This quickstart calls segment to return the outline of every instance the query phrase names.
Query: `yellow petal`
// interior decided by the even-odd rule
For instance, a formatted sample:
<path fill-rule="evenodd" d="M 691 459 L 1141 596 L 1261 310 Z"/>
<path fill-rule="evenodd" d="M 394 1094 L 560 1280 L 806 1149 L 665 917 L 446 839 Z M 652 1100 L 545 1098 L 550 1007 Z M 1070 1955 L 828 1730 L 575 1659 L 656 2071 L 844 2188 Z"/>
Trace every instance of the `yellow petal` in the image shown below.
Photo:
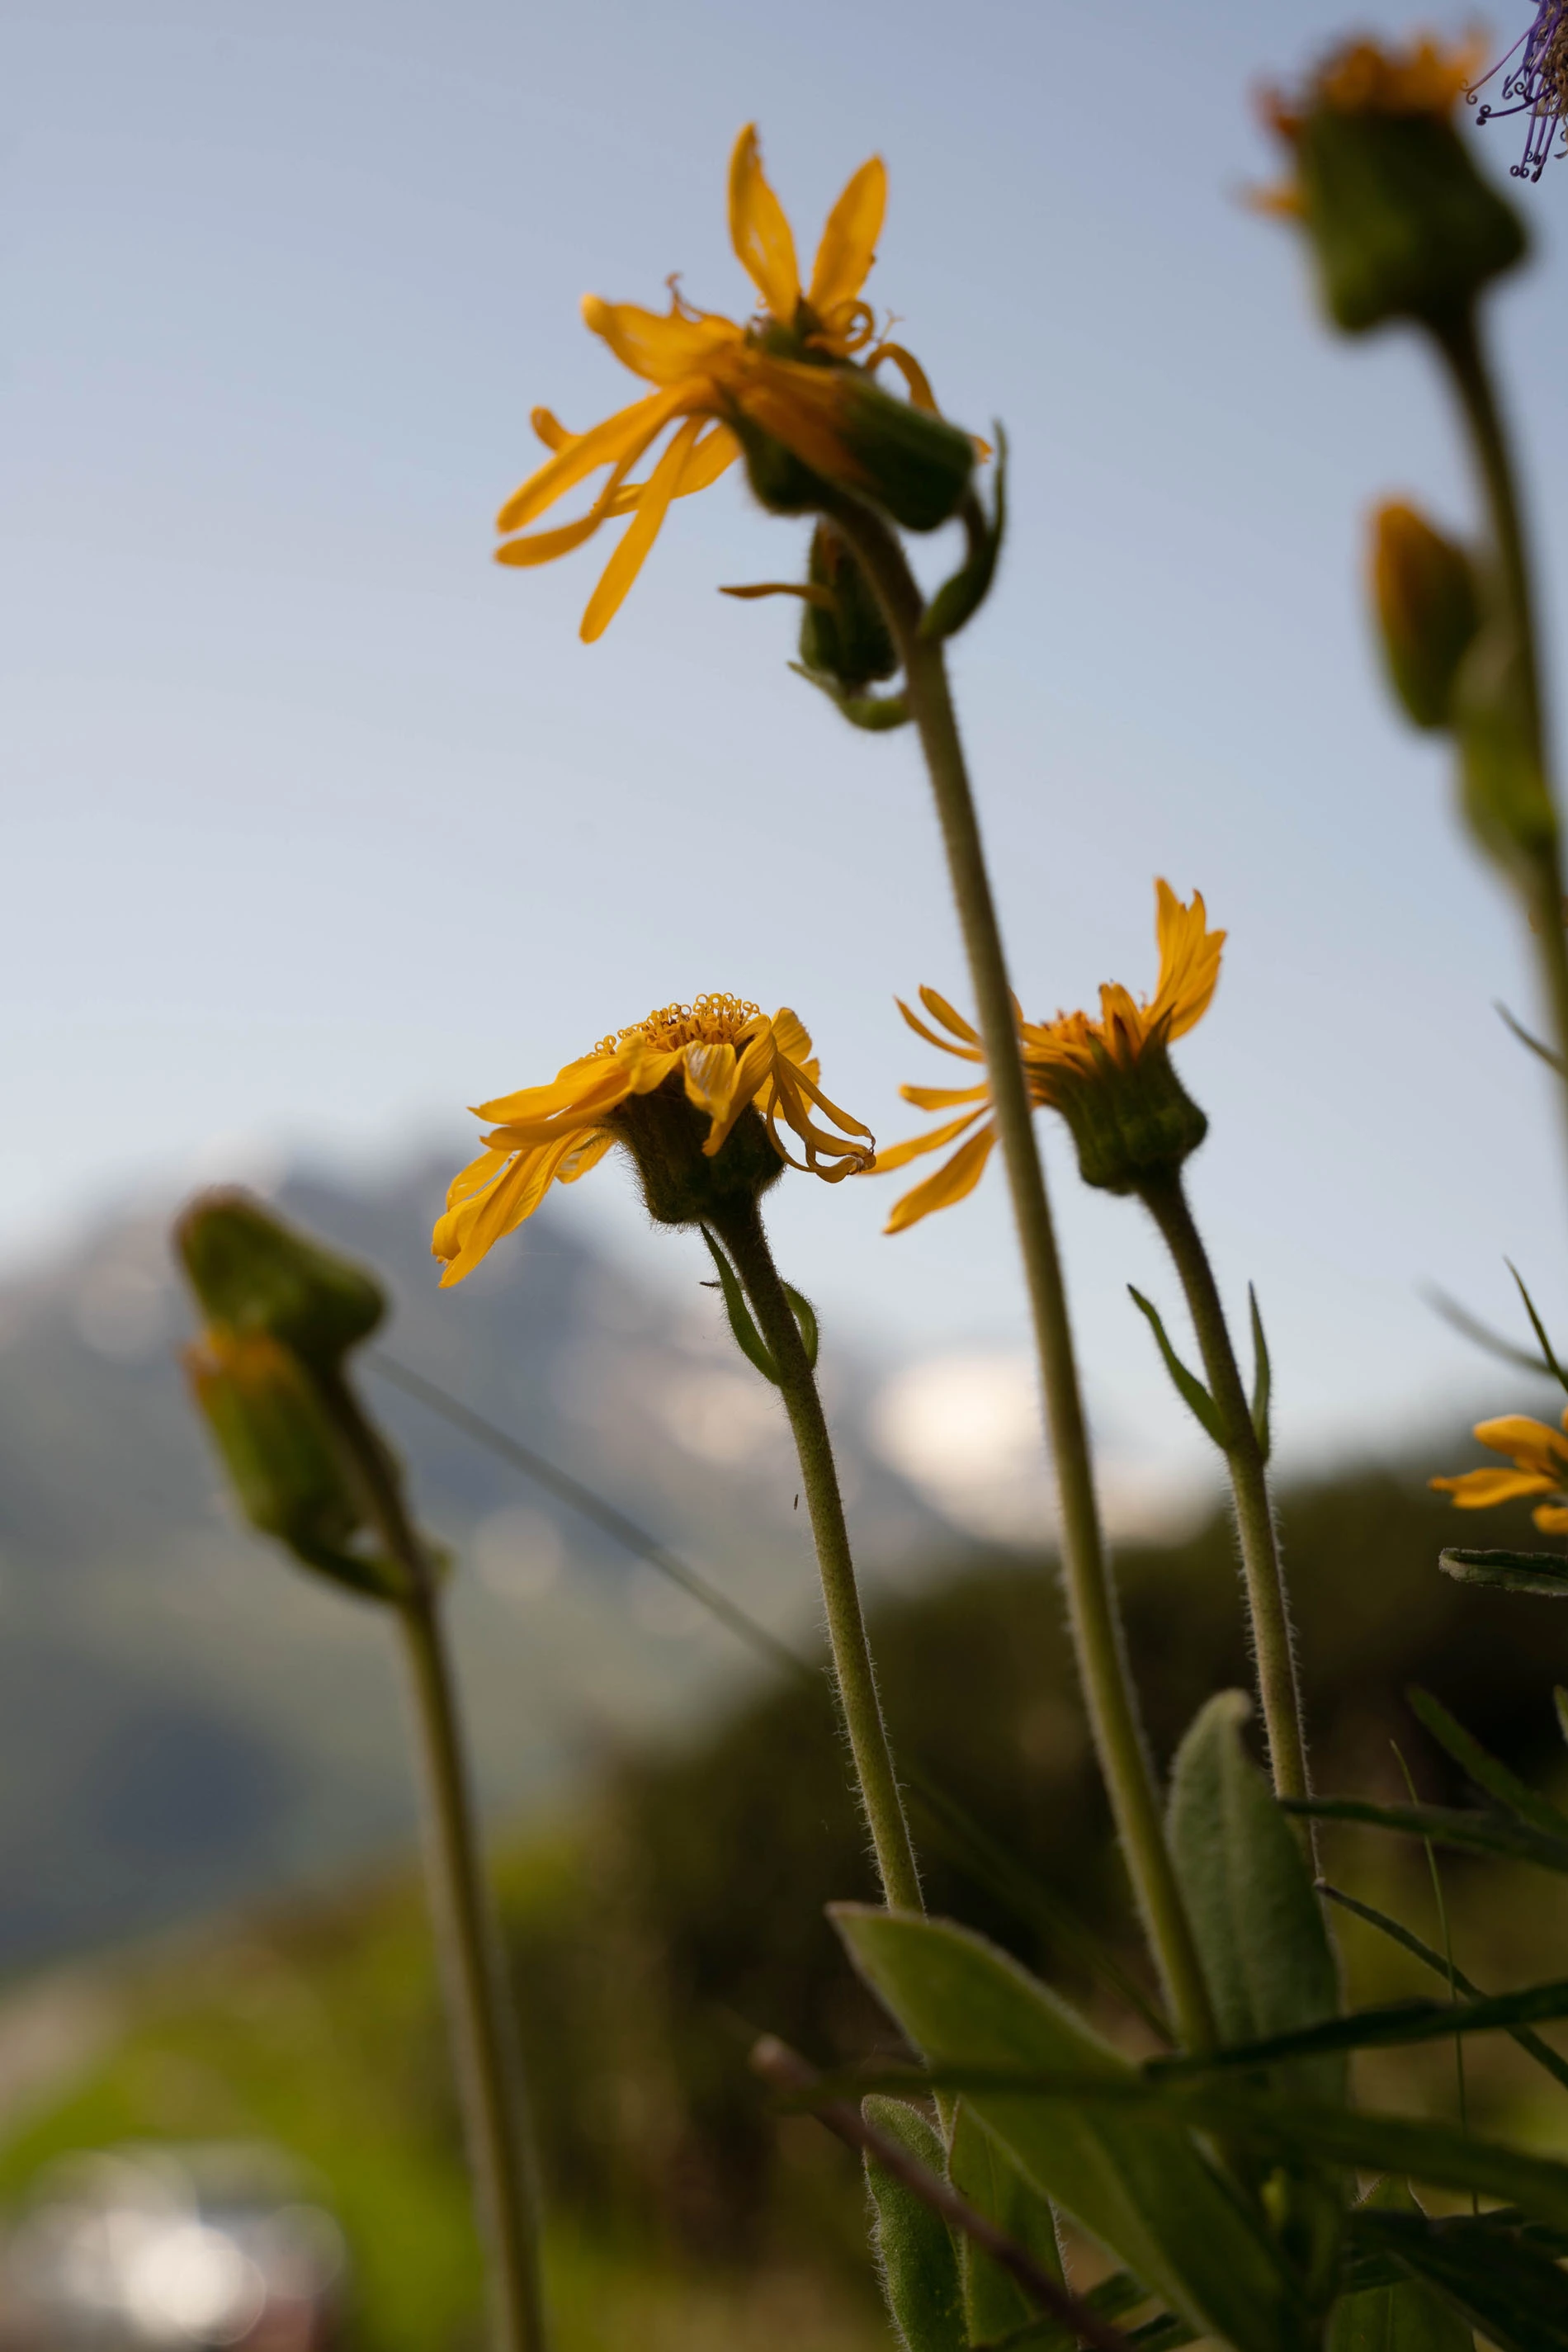
<path fill-rule="evenodd" d="M 1163 877 L 1156 882 L 1160 973 L 1155 997 L 1149 1010 L 1149 1021 L 1167 1020 L 1167 1035 L 1173 1039 L 1189 1032 L 1205 1013 L 1216 988 L 1226 932 L 1208 930 L 1203 896 L 1195 891 L 1191 905 L 1184 907 Z"/>
<path fill-rule="evenodd" d="M 919 1136 L 879 1152 L 870 1173 L 881 1174 L 908 1164 L 911 1160 L 944 1147 L 973 1127 L 983 1112 L 976 1109 Z"/>
<path fill-rule="evenodd" d="M 598 467 L 624 459 L 633 463 L 670 418 L 681 411 L 679 393 L 662 390 L 614 415 L 557 450 L 506 502 L 498 518 L 498 529 L 504 533 L 519 530 Z"/>
<path fill-rule="evenodd" d="M 774 1044 L 786 1059 L 803 1066 L 809 1062 L 812 1055 L 812 1041 L 796 1013 L 790 1008 L 781 1007 L 773 1017 L 772 1027 Z"/>
<path fill-rule="evenodd" d="M 608 625 L 628 593 L 654 543 L 701 425 L 700 418 L 688 416 L 658 462 L 638 508 L 591 597 L 581 624 L 580 635 L 584 643 L 595 642 Z"/>
<path fill-rule="evenodd" d="M 801 297 L 795 242 L 786 217 L 763 173 L 755 125 L 748 125 L 739 136 L 731 160 L 729 194 L 731 236 L 735 253 L 762 295 L 765 308 L 775 320 L 785 325 L 792 323 Z"/>
<path fill-rule="evenodd" d="M 963 1145 L 943 1168 L 903 1197 L 895 1206 L 885 1231 L 890 1234 L 906 1229 L 928 1214 L 966 1197 L 980 1181 L 994 1141 L 994 1129 L 988 1125 Z"/>
<path fill-rule="evenodd" d="M 727 389 L 747 417 L 778 440 L 811 469 L 842 485 L 855 487 L 866 478 L 865 468 L 845 436 L 851 379 L 838 370 L 778 359 L 752 350 L 745 354 L 745 365 L 730 378 Z"/>
<path fill-rule="evenodd" d="M 592 1132 L 563 1160 L 557 1172 L 556 1181 L 563 1184 L 574 1183 L 594 1167 L 615 1144 L 616 1138 L 611 1130 L 600 1129 Z"/>
<path fill-rule="evenodd" d="M 1550 1491 L 1557 1482 L 1551 1476 L 1513 1470 L 1482 1468 L 1452 1477 L 1435 1477 L 1428 1482 L 1432 1489 L 1450 1493 L 1458 1507 L 1469 1509 L 1485 1508 L 1526 1496 Z"/>
<path fill-rule="evenodd" d="M 906 1085 L 900 1088 L 901 1097 L 919 1108 L 931 1110 L 950 1108 L 960 1104 L 985 1102 L 989 1099 L 989 1085 L 984 1082 L 981 1086 L 965 1088 L 942 1088 Z"/>
<path fill-rule="evenodd" d="M 740 1058 L 731 1043 L 698 1043 L 685 1048 L 683 1075 L 686 1097 L 699 1109 L 716 1121 L 726 1118 L 733 1099 Z"/>
<path fill-rule="evenodd" d="M 981 1042 L 978 1032 L 934 989 L 922 985 L 920 991 L 921 1001 L 931 1014 L 955 1035 L 970 1045 L 979 1047 Z"/>
<path fill-rule="evenodd" d="M 562 1068 L 553 1082 L 475 1105 L 475 1115 L 502 1127 L 521 1126 L 550 1118 L 561 1111 L 580 1111 L 595 1115 L 614 1107 L 633 1089 L 625 1069 L 617 1055 L 587 1055 Z"/>
<path fill-rule="evenodd" d="M 1533 1525 L 1542 1532 L 1552 1535 L 1568 1535 L 1568 1507 L 1559 1505 L 1542 1505 L 1532 1513 Z"/>
<path fill-rule="evenodd" d="M 883 341 L 867 362 L 874 367 L 885 359 L 892 362 L 904 378 L 913 405 L 932 414 L 940 413 L 930 382 L 919 362 L 903 346 L 889 341 Z"/>
<path fill-rule="evenodd" d="M 1477 1424 L 1473 1433 L 1479 1441 L 1492 1450 L 1509 1454 L 1529 1465 L 1547 1471 L 1568 1461 L 1568 1443 L 1557 1431 L 1528 1415 L 1505 1415 Z"/>
<path fill-rule="evenodd" d="M 820 319 L 859 294 L 875 258 L 876 245 L 881 230 L 887 201 L 887 173 L 880 158 L 872 157 L 851 178 L 829 215 L 816 255 L 806 300 Z"/>
<path fill-rule="evenodd" d="M 921 1021 L 903 1000 L 896 999 L 900 1011 L 907 1024 L 926 1042 L 952 1055 L 973 1062 L 980 1062 L 983 1057 L 979 1050 L 954 1044 L 949 1039 L 937 1034 Z M 935 992 L 921 990 L 922 998 L 934 996 Z M 940 1003 L 943 1001 L 939 998 L 935 1001 Z"/>
<path fill-rule="evenodd" d="M 717 352 L 744 341 L 742 328 L 716 314 L 692 319 L 673 306 L 668 314 L 654 312 L 632 304 L 610 304 L 595 296 L 584 296 L 581 306 L 584 323 L 605 341 L 617 358 L 634 373 L 653 383 L 668 387 L 701 375 Z"/>

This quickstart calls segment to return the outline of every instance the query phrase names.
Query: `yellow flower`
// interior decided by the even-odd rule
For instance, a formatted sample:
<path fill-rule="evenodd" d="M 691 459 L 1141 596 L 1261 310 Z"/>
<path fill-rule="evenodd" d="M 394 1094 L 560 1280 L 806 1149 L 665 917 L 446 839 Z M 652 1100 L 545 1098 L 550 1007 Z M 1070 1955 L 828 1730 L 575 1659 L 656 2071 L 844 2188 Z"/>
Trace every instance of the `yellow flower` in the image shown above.
<path fill-rule="evenodd" d="M 1153 1000 L 1141 1004 L 1120 984 L 1102 985 L 1100 1017 L 1076 1011 L 1042 1024 L 1017 1020 L 1032 1103 L 1058 1109 L 1073 1123 L 1087 1181 L 1129 1190 L 1088 1156 L 1080 1115 L 1093 1095 L 1126 1097 L 1129 1089 L 1117 1083 L 1156 1063 L 1162 1065 L 1157 1146 L 1166 1158 L 1173 1141 L 1194 1149 L 1190 1118 L 1169 1123 L 1169 1087 L 1175 1084 L 1163 1053 L 1168 1043 L 1192 1029 L 1206 1011 L 1216 988 L 1225 932 L 1209 930 L 1200 893 L 1185 907 L 1162 878 L 1156 884 L 1160 973 Z M 942 1127 L 879 1153 L 873 1172 L 884 1173 L 956 1141 L 959 1147 L 945 1165 L 897 1202 L 886 1230 L 896 1233 L 969 1194 L 980 1181 L 995 1140 L 987 1082 L 958 1089 L 904 1087 L 902 1097 L 923 1110 L 959 1110 Z M 984 1065 L 979 1034 L 934 989 L 921 988 L 921 1001 L 946 1034 L 938 1034 L 900 1000 L 903 1018 L 919 1035 L 960 1060 Z M 1128 1119 L 1121 1100 L 1119 1141 L 1126 1145 Z M 1094 1141 L 1103 1143 L 1102 1122 L 1095 1121 Z M 1186 1111 L 1203 1119 L 1183 1095 Z M 1120 1176 L 1124 1150 L 1113 1172 Z"/>
<path fill-rule="evenodd" d="M 1459 1508 L 1479 1509 L 1532 1495 L 1568 1496 L 1568 1435 L 1526 1415 L 1505 1415 L 1475 1425 L 1474 1435 L 1485 1446 L 1512 1458 L 1513 1469 L 1481 1468 L 1452 1477 L 1435 1477 L 1428 1482 L 1433 1489 L 1450 1493 Z M 1540 1505 L 1531 1515 L 1536 1527 L 1546 1534 L 1568 1534 L 1568 1500 Z M 1563 1431 L 1568 1433 L 1568 1411 L 1564 1411 Z"/>
<path fill-rule="evenodd" d="M 1267 123 L 1290 149 L 1299 152 L 1304 131 L 1314 113 L 1411 118 L 1424 116 L 1446 121 L 1473 79 L 1484 54 L 1474 39 L 1450 48 L 1430 37 L 1422 37 L 1402 56 L 1361 37 L 1331 53 L 1301 91 L 1290 97 L 1273 85 L 1259 92 L 1260 110 Z M 1258 208 L 1296 217 L 1306 209 L 1300 184 L 1293 180 L 1255 194 Z"/>
<path fill-rule="evenodd" d="M 833 1181 L 870 1166 L 875 1149 L 870 1131 L 822 1094 L 810 1039 L 795 1013 L 783 1008 L 770 1019 L 754 1005 L 726 993 L 658 1009 L 561 1070 L 553 1082 L 477 1106 L 476 1116 L 497 1122 L 480 1156 L 455 1179 L 432 1239 L 433 1254 L 447 1262 L 443 1287 L 464 1279 L 496 1244 L 535 1212 L 552 1183 L 578 1181 L 618 1141 L 632 1150 L 655 1216 L 665 1222 L 695 1223 L 725 1193 L 758 1192 L 789 1163 Z M 805 1160 L 794 1160 L 780 1134 L 781 1120 L 805 1146 Z M 830 1132 L 813 1118 L 813 1106 L 840 1132 Z"/>
<path fill-rule="evenodd" d="M 503 535 L 520 532 L 575 486 L 607 466 L 610 475 L 587 514 L 573 523 L 524 537 L 508 537 L 497 552 L 501 563 L 531 567 L 575 550 L 608 520 L 632 518 L 586 608 L 580 631 L 584 642 L 597 639 L 617 611 L 656 540 L 672 499 L 705 489 L 742 455 L 741 430 L 755 426 L 813 471 L 852 488 L 868 478 L 848 413 L 868 369 L 889 359 L 902 372 L 916 407 L 935 413 L 935 402 L 919 364 L 898 345 L 873 342 L 875 321 L 860 293 L 874 259 L 888 193 L 885 166 L 873 157 L 852 176 L 828 217 L 808 286 L 802 289 L 791 226 L 763 171 L 754 125 L 741 132 L 730 166 L 729 209 L 732 246 L 762 299 L 763 311 L 744 325 L 694 309 L 672 281 L 668 314 L 584 297 L 583 317 L 621 362 L 657 389 L 581 436 L 571 434 L 545 409 L 533 412 L 534 430 L 553 454 L 503 506 L 497 524 Z M 633 468 L 670 425 L 677 427 L 645 482 L 629 479 Z"/>

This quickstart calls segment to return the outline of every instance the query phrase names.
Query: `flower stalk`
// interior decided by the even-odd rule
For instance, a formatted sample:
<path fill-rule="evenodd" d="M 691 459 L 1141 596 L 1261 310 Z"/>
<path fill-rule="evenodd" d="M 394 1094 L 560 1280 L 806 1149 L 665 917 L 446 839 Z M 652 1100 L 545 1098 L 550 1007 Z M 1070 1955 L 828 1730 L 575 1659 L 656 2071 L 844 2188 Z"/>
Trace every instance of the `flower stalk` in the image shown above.
<path fill-rule="evenodd" d="M 455 1692 L 430 1557 L 407 1512 L 395 1464 L 365 1417 L 341 1370 L 318 1372 L 318 1389 L 328 1417 L 357 1479 L 374 1530 L 407 1582 L 395 1609 L 404 1637 L 422 1770 L 432 1908 L 470 2165 L 490 2268 L 494 2333 L 498 2352 L 544 2352 L 546 2339 L 539 2238 L 539 2194 L 521 2066 L 510 2022 L 459 1727 Z"/>
<path fill-rule="evenodd" d="M 885 1901 L 889 1908 L 920 1912 L 923 1908 L 918 1870 L 877 1688 L 831 1441 L 815 1375 L 795 1312 L 773 1260 L 757 1199 L 747 1195 L 712 1213 L 710 1222 L 731 1256 L 770 1355 L 794 1435 L 818 1561 L 831 1652 L 842 1710 Z"/>
<path fill-rule="evenodd" d="M 1171 2008 L 1185 2046 L 1197 2051 L 1214 2044 L 1212 2011 L 1178 1883 L 1164 1837 L 1154 1780 L 1136 1707 L 1100 1526 L 1064 1280 L 1018 1039 L 1013 995 L 941 640 L 921 635 L 924 602 L 894 535 L 869 509 L 837 499 L 827 511 L 877 589 L 904 665 L 907 696 L 931 778 L 971 976 L 996 1130 L 1005 1166 L 1024 1264 L 1060 1501 L 1063 1562 L 1070 1622 L 1091 1729 L 1135 1894 Z"/>
<path fill-rule="evenodd" d="M 1139 1192 L 1163 1238 L 1180 1279 L 1199 1345 L 1231 1482 L 1270 1768 L 1277 1796 L 1290 1801 L 1305 1799 L 1310 1787 L 1287 1589 L 1268 1489 L 1263 1443 L 1248 1402 L 1213 1268 L 1192 1212 L 1179 1169 L 1142 1182 Z M 1298 1822 L 1306 1843 L 1310 1826 Z"/>

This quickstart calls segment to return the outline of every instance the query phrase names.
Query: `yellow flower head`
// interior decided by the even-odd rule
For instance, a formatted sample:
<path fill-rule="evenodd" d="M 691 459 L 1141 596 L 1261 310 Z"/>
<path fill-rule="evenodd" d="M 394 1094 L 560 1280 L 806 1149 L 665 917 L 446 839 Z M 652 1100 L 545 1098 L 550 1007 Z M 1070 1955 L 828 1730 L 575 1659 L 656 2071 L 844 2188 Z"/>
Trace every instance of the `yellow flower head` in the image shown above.
<path fill-rule="evenodd" d="M 725 1199 L 763 1191 L 789 1163 L 833 1181 L 869 1167 L 876 1149 L 869 1130 L 823 1095 L 809 1037 L 794 1012 L 783 1008 L 770 1019 L 752 1003 L 721 993 L 664 1007 L 609 1037 L 559 1072 L 553 1082 L 478 1106 L 475 1115 L 496 1123 L 480 1156 L 455 1179 L 433 1236 L 433 1254 L 446 1261 L 443 1287 L 464 1279 L 496 1244 L 535 1212 L 552 1182 L 575 1182 L 618 1141 L 634 1153 L 652 1215 L 663 1223 L 696 1223 Z M 794 1160 L 780 1132 L 781 1121 L 804 1146 L 805 1160 Z M 817 1123 L 813 1107 L 836 1130 Z"/>
<path fill-rule="evenodd" d="M 1072 1124 L 1087 1181 L 1116 1191 L 1131 1189 L 1136 1177 L 1192 1150 L 1203 1133 L 1202 1117 L 1177 1087 L 1163 1049 L 1202 1020 L 1215 991 L 1226 932 L 1209 930 L 1202 895 L 1184 906 L 1163 878 L 1156 883 L 1160 973 L 1153 1000 L 1140 1003 L 1119 983 L 1101 986 L 1100 1019 L 1078 1011 L 1041 1024 L 1017 1021 L 1033 1104 L 1059 1109 Z M 879 1153 L 873 1172 L 884 1173 L 956 1141 L 959 1147 L 941 1169 L 897 1202 L 886 1230 L 892 1234 L 966 1196 L 978 1184 L 995 1140 L 988 1084 L 956 1089 L 904 1087 L 902 1096 L 921 1109 L 959 1111 L 937 1129 Z M 978 1033 L 932 989 L 921 987 L 921 1001 L 945 1034 L 937 1034 L 900 1000 L 903 1019 L 925 1040 L 960 1059 L 981 1066 L 984 1059 Z M 1107 1150 L 1106 1113 L 1117 1133 Z"/>
<path fill-rule="evenodd" d="M 731 245 L 762 299 L 763 310 L 744 324 L 693 308 L 672 283 L 668 314 L 584 297 L 584 320 L 632 372 L 656 389 L 583 435 L 570 434 L 545 409 L 533 412 L 534 429 L 552 454 L 500 509 L 499 562 L 518 567 L 540 564 L 569 552 L 611 519 L 632 518 L 586 608 L 580 635 L 596 640 L 617 611 L 658 536 L 671 500 L 710 486 L 742 454 L 743 433 L 754 427 L 814 472 L 852 488 L 864 478 L 850 411 L 869 369 L 889 360 L 902 372 L 916 406 L 935 413 L 935 402 L 919 364 L 898 345 L 875 340 L 873 314 L 861 298 L 882 224 L 888 189 L 885 166 L 873 157 L 853 175 L 829 215 L 808 285 L 802 287 L 792 231 L 762 166 L 756 130 L 750 125 L 738 139 L 730 166 L 729 209 Z M 553 530 L 514 538 L 575 486 L 607 467 L 608 478 L 584 517 Z M 633 482 L 631 472 L 669 425 L 677 427 L 646 480 Z"/>
<path fill-rule="evenodd" d="M 1562 1432 L 1525 1415 L 1505 1415 L 1475 1425 L 1474 1435 L 1483 1444 L 1511 1458 L 1514 1468 L 1481 1468 L 1452 1477 L 1434 1477 L 1430 1487 L 1451 1494 L 1458 1507 L 1477 1510 L 1532 1495 L 1555 1495 L 1559 1500 L 1539 1506 L 1532 1514 L 1535 1526 L 1547 1534 L 1568 1534 L 1568 1413 L 1565 1410 Z"/>

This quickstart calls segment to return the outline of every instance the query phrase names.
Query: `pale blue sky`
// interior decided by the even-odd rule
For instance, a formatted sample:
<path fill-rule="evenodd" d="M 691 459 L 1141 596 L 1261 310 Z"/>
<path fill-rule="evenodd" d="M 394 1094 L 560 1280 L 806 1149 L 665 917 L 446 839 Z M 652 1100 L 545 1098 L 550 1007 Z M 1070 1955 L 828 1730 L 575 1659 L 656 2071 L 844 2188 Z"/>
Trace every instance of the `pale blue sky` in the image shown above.
<path fill-rule="evenodd" d="M 1430 1319 L 1415 1289 L 1433 1276 L 1502 1314 L 1505 1250 L 1561 1297 L 1564 1171 L 1541 1072 L 1502 1034 L 1490 1001 L 1532 1005 L 1510 912 L 1456 833 L 1444 758 L 1395 724 L 1367 648 L 1360 605 L 1361 516 L 1373 494 L 1410 490 L 1462 523 L 1469 498 L 1439 386 L 1404 338 L 1347 348 L 1319 328 L 1293 239 L 1237 201 L 1272 162 L 1247 105 L 1255 76 L 1299 66 L 1342 20 L 1329 0 L 1122 0 L 615 5 L 448 1 L 12 0 L 0 30 L 0 265 L 6 893 L 0 1249 L 23 1263 L 125 1187 L 244 1162 L 239 1136 L 377 1159 L 430 1140 L 468 1156 L 468 1101 L 533 1081 L 652 1003 L 714 986 L 797 1007 L 820 1041 L 828 1088 L 889 1139 L 904 1130 L 898 1079 L 938 1076 L 890 1004 L 924 978 L 963 999 L 963 973 L 913 740 L 857 737 L 788 672 L 790 614 L 722 601 L 714 584 L 789 571 L 801 533 L 751 509 L 738 478 L 678 511 L 624 614 L 595 649 L 575 636 L 602 551 L 524 576 L 490 565 L 492 511 L 532 464 L 531 404 L 589 423 L 635 389 L 576 318 L 583 290 L 656 302 L 669 270 L 712 308 L 745 303 L 721 204 L 728 146 L 750 117 L 805 249 L 848 171 L 881 152 L 893 194 L 873 290 L 964 423 L 1007 422 L 1015 454 L 1015 533 L 994 604 L 958 651 L 959 687 L 1020 991 L 1034 1011 L 1086 1001 L 1101 977 L 1152 982 L 1152 877 L 1201 888 L 1233 938 L 1215 1008 L 1181 1061 L 1214 1126 L 1193 1181 L 1232 1297 L 1254 1276 L 1268 1309 L 1286 1444 L 1392 1430 L 1442 1399 L 1515 1395 Z M 790 1273 L 893 1355 L 1021 1340 L 1005 1195 L 995 1177 L 970 1206 L 895 1243 L 878 1238 L 889 1186 L 785 1183 L 774 1220 Z M 1057 1138 L 1050 1146 L 1092 1392 L 1108 1426 L 1168 1447 L 1181 1425 L 1121 1285 L 1170 1287 L 1132 1207 L 1081 1192 Z M 1568 510 L 1560 422 L 1568 350 L 1559 229 L 1568 181 L 1554 166 L 1526 197 L 1542 257 L 1499 307 L 1560 613 Z M 624 1183 L 606 1172 L 571 1211 L 673 1273 L 681 1244 L 642 1237 Z M 1512 125 L 1487 135 L 1498 171 L 1512 157 Z"/>

